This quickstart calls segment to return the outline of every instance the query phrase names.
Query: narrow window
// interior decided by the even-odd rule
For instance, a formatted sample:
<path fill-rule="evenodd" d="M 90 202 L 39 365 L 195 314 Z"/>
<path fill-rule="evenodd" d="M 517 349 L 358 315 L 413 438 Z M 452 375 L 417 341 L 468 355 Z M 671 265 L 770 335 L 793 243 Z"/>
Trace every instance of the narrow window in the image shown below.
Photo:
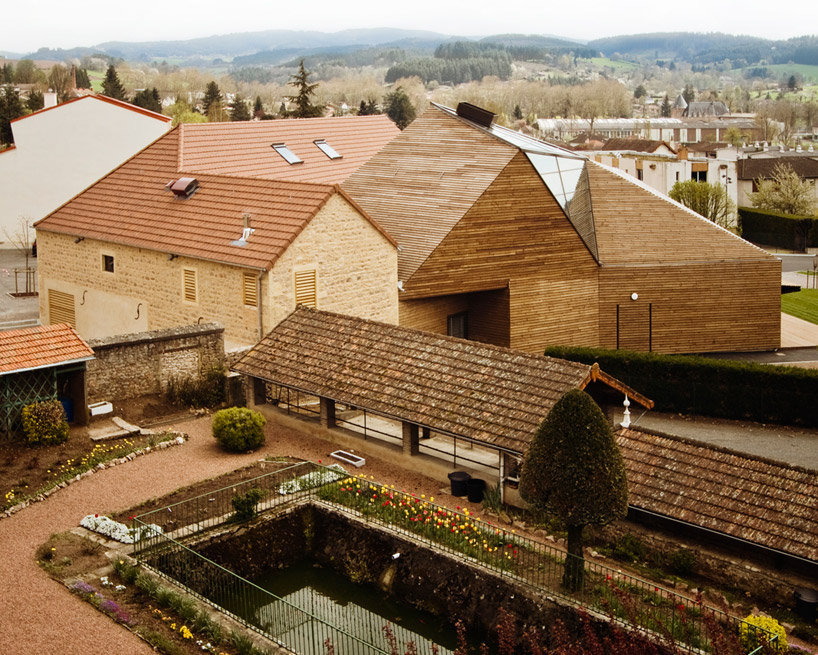
<path fill-rule="evenodd" d="M 317 275 L 315 270 L 295 272 L 295 302 L 296 306 L 303 305 L 314 308 L 317 308 Z"/>
<path fill-rule="evenodd" d="M 102 255 L 102 268 L 104 272 L 114 273 L 114 257 L 111 255 Z"/>
<path fill-rule="evenodd" d="M 243 299 L 243 304 L 247 306 L 258 307 L 258 300 L 257 277 L 252 273 L 245 272 L 242 279 Z"/>
<path fill-rule="evenodd" d="M 641 181 L 643 181 L 643 169 L 637 169 L 636 174 L 637 172 L 637 179 Z"/>
<path fill-rule="evenodd" d="M 302 163 L 302 161 L 296 154 L 292 152 L 286 144 L 280 143 L 278 144 L 272 144 L 272 148 L 287 161 L 291 165 L 295 164 Z"/>
<path fill-rule="evenodd" d="M 76 329 L 75 306 L 74 295 L 52 289 L 48 289 L 48 296 L 49 318 L 49 324 L 67 323 Z"/>
<path fill-rule="evenodd" d="M 183 269 L 183 297 L 185 301 L 195 303 L 197 300 L 197 286 L 196 271 L 191 269 Z"/>
<path fill-rule="evenodd" d="M 468 338 L 467 321 L 467 311 L 447 316 L 447 335 L 464 339 Z"/>

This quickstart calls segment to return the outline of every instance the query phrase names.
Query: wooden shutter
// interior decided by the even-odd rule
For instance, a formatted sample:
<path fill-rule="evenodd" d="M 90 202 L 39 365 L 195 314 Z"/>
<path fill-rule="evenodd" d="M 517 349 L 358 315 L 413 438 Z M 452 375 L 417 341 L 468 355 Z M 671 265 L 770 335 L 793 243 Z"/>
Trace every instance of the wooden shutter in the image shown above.
<path fill-rule="evenodd" d="M 314 308 L 317 308 L 317 301 L 316 282 L 317 276 L 315 270 L 295 272 L 295 302 L 296 306 L 303 305 Z"/>
<path fill-rule="evenodd" d="M 76 329 L 75 306 L 75 302 L 74 295 L 51 289 L 48 289 L 49 320 L 50 324 L 67 323 Z"/>
<path fill-rule="evenodd" d="M 243 275 L 243 301 L 244 305 L 254 307 L 258 306 L 258 298 L 257 277 L 252 273 L 245 272 Z"/>
<path fill-rule="evenodd" d="M 197 302 L 197 296 L 196 271 L 191 269 L 183 269 L 183 296 L 185 301 L 192 302 Z"/>

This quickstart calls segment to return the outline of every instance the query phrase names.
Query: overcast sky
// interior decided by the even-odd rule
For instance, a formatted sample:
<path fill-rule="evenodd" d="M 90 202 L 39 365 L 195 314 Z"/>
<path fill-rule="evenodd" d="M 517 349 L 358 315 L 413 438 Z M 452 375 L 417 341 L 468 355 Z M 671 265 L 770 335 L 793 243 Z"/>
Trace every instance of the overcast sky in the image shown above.
<path fill-rule="evenodd" d="M 439 0 L 364 0 L 312 0 L 297 2 L 261 0 L 204 0 L 182 1 L 136 0 L 108 3 L 97 0 L 25 0 L 3 3 L 4 28 L 0 34 L 0 51 L 32 52 L 41 47 L 64 48 L 91 46 L 107 41 L 144 41 L 184 39 L 230 33 L 274 29 L 336 31 L 352 28 L 391 27 L 427 30 L 463 36 L 480 36 L 505 32 L 554 35 L 586 40 L 614 35 L 669 31 L 722 32 L 780 39 L 816 32 L 818 13 L 814 0 L 726 0 L 704 3 L 688 3 L 642 0 L 588 0 L 555 2 L 527 0 L 505 4 L 494 2 L 447 2 Z"/>

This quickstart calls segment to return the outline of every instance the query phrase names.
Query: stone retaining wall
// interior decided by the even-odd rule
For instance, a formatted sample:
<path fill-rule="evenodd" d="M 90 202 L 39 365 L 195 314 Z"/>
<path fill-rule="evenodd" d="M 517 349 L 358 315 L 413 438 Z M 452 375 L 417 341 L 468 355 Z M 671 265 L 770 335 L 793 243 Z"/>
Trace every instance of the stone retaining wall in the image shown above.
<path fill-rule="evenodd" d="M 222 368 L 224 364 L 224 353 L 223 328 L 217 324 L 201 324 L 143 332 L 88 341 L 97 359 L 88 362 L 87 375 L 88 402 L 124 400 L 145 395 L 163 393 L 172 378 L 194 377 L 214 367 Z"/>

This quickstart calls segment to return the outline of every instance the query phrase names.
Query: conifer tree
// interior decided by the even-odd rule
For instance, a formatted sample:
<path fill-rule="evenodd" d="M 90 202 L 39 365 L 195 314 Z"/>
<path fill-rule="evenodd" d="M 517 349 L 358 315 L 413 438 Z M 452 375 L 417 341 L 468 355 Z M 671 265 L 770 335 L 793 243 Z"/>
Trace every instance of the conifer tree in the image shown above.
<path fill-rule="evenodd" d="M 126 100 L 126 92 L 124 87 L 120 80 L 115 67 L 112 63 L 108 68 L 102 86 L 102 94 L 108 97 L 119 100 Z"/>
<path fill-rule="evenodd" d="M 584 582 L 584 562 L 582 542 L 582 531 L 587 524 L 604 525 L 625 515 L 627 510 L 627 484 L 624 463 L 611 427 L 601 410 L 585 391 L 574 389 L 565 394 L 554 406 L 540 426 L 532 441 L 524 461 L 519 490 L 524 499 L 537 509 L 549 512 L 561 519 L 567 528 L 567 550 L 572 557 L 566 558 L 563 585 L 574 592 L 582 587 Z"/>
<path fill-rule="evenodd" d="M 311 73 L 305 69 L 303 58 L 300 63 L 298 72 L 290 77 L 289 85 L 294 87 L 297 91 L 294 95 L 284 96 L 289 102 L 294 104 L 295 108 L 289 111 L 288 116 L 296 118 L 303 118 L 320 117 L 323 113 L 323 106 L 312 104 L 312 98 L 319 83 L 310 83 L 309 78 Z"/>
<path fill-rule="evenodd" d="M 258 119 L 261 119 L 264 114 L 263 103 L 261 97 L 257 95 L 255 101 L 253 111 L 253 116 Z"/>
<path fill-rule="evenodd" d="M 397 87 L 394 91 L 386 95 L 384 99 L 385 112 L 400 130 L 404 130 L 416 117 L 416 111 L 410 99 L 402 87 Z"/>
<path fill-rule="evenodd" d="M 7 85 L 0 88 L 0 145 L 10 145 L 14 143 L 13 134 L 10 125 L 11 121 L 25 114 L 25 108 L 19 94 L 19 92 L 14 86 Z"/>
<path fill-rule="evenodd" d="M 136 94 L 132 100 L 132 104 L 157 113 L 162 113 L 162 109 L 161 100 L 157 88 L 155 87 L 152 89 L 144 89 Z"/>
<path fill-rule="evenodd" d="M 230 121 L 248 121 L 252 118 L 245 99 L 241 95 L 236 94 L 232 103 L 230 103 Z"/>
<path fill-rule="evenodd" d="M 76 88 L 81 89 L 91 89 L 92 87 L 87 71 L 87 69 L 76 68 Z"/>
<path fill-rule="evenodd" d="M 224 116 L 223 97 L 220 89 L 218 85 L 214 80 L 207 84 L 203 100 L 203 113 L 212 121 L 218 121 L 223 120 Z"/>

